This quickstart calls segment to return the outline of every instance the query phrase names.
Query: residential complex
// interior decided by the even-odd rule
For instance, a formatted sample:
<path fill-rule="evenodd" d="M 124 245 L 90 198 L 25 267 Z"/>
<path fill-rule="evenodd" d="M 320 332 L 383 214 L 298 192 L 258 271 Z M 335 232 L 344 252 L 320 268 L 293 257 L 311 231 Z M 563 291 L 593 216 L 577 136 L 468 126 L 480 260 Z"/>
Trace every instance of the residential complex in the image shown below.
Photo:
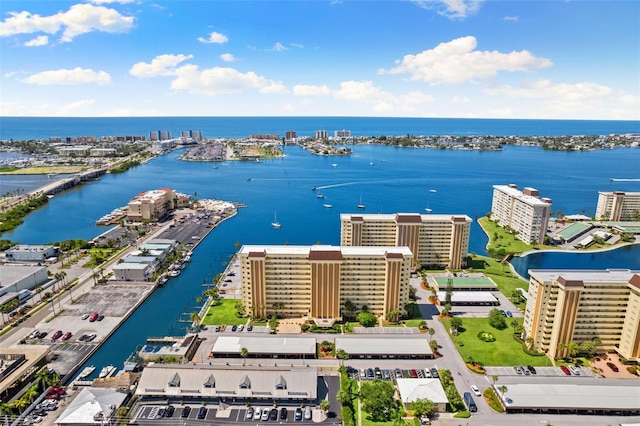
<path fill-rule="evenodd" d="M 396 214 L 341 214 L 341 246 L 406 246 L 411 249 L 416 263 L 424 265 L 447 267 L 453 269 L 460 269 L 463 265 L 463 259 L 468 252 L 471 218 L 465 215 L 429 214 L 421 215 L 417 213 L 400 213 Z"/>
<path fill-rule="evenodd" d="M 241 288 L 244 308 L 253 315 L 278 315 L 292 317 L 305 317 L 323 325 L 331 324 L 345 315 L 345 302 L 350 301 L 360 310 L 365 304 L 371 313 L 381 316 L 398 309 L 402 314 L 409 295 L 409 281 L 413 259 L 412 251 L 407 247 L 285 246 L 243 246 L 238 254 L 242 272 Z"/>
<path fill-rule="evenodd" d="M 595 217 L 599 220 L 610 221 L 640 221 L 640 192 L 624 193 L 626 192 L 613 191 L 615 192 L 599 192 Z"/>
<path fill-rule="evenodd" d="M 516 232 L 517 238 L 528 243 L 543 244 L 549 220 L 552 200 L 548 198 L 539 198 L 539 191 L 533 188 L 524 188 L 521 192 L 513 183 L 508 185 L 494 185 L 491 213 L 491 219 L 495 221 L 504 227 L 508 226 Z"/>
<path fill-rule="evenodd" d="M 530 270 L 529 294 L 524 317 L 524 326 L 527 337 L 533 338 L 533 348 L 547 353 L 554 357 L 567 355 L 567 345 L 571 342 L 579 343 L 591 341 L 596 337 L 601 340 L 600 350 L 613 351 L 630 360 L 640 360 L 640 271 L 622 270 Z"/>
<path fill-rule="evenodd" d="M 134 221 L 156 220 L 162 218 L 170 211 L 174 209 L 186 206 L 189 201 L 189 196 L 185 194 L 177 194 L 174 190 L 166 188 L 161 189 L 146 191 L 139 194 L 130 201 L 128 205 L 128 211 L 127 216 L 129 220 Z"/>

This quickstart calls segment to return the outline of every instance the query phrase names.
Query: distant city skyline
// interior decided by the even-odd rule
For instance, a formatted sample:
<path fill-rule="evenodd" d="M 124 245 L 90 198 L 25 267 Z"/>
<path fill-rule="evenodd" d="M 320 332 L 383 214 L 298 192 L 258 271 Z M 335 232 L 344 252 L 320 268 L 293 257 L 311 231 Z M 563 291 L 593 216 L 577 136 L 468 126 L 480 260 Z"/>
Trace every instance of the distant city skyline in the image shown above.
<path fill-rule="evenodd" d="M 123 116 L 353 116 L 640 120 L 640 1 L 510 1 L 452 0 L 365 1 L 344 0 L 312 1 L 163 1 L 123 0 L 31 1 L 2 0 L 0 7 L 1 86 L 0 115 L 80 117 Z"/>

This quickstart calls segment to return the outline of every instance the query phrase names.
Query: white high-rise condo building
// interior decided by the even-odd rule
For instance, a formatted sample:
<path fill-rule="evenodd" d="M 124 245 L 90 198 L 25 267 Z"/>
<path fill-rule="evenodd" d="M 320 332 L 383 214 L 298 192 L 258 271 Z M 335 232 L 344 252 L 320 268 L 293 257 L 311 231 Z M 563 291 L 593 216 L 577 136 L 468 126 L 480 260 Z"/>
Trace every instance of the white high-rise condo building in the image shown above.
<path fill-rule="evenodd" d="M 599 192 L 595 218 L 599 220 L 608 221 L 640 221 L 640 192 L 627 193 L 617 191 L 613 192 Z"/>
<path fill-rule="evenodd" d="M 429 265 L 460 269 L 463 264 L 463 259 L 468 253 L 471 218 L 465 215 L 437 214 L 399 213 L 395 214 L 341 214 L 341 246 L 407 246 L 412 251 L 415 262 L 424 266 Z"/>
<path fill-rule="evenodd" d="M 495 221 L 502 227 L 510 226 L 516 233 L 517 238 L 527 243 L 543 244 L 550 216 L 552 200 L 548 198 L 539 198 L 539 191 L 533 188 L 524 188 L 521 192 L 514 183 L 507 185 L 494 185 L 491 213 L 491 219 Z"/>

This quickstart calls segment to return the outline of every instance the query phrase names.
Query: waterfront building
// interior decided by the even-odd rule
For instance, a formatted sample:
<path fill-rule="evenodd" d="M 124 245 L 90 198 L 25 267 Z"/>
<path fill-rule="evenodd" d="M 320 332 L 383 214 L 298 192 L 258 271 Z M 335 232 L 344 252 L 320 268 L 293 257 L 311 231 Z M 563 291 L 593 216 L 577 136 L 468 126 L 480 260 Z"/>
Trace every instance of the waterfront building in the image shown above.
<path fill-rule="evenodd" d="M 94 157 L 98 157 L 115 156 L 117 152 L 118 151 L 114 148 L 94 148 L 90 149 L 90 156 Z"/>
<path fill-rule="evenodd" d="M 124 262 L 114 265 L 112 268 L 114 275 L 114 279 L 122 281 L 149 281 L 154 270 L 153 265 L 148 263 L 133 263 Z"/>
<path fill-rule="evenodd" d="M 190 140 L 197 141 L 202 141 L 203 137 L 202 133 L 201 131 L 191 130 L 181 131 L 181 138 L 192 139 Z"/>
<path fill-rule="evenodd" d="M 606 221 L 640 221 L 640 192 L 634 192 L 628 193 L 617 191 L 612 192 L 599 192 L 598 201 L 595 215 L 596 219 Z"/>
<path fill-rule="evenodd" d="M 315 131 L 315 139 L 328 139 L 328 132 L 325 130 L 319 130 Z"/>
<path fill-rule="evenodd" d="M 34 290 L 38 287 L 44 286 L 50 281 L 47 272 L 47 268 L 43 266 L 17 265 L 0 265 L 0 305 L 4 304 L 14 299 L 19 298 L 21 291 L 27 298 L 27 294 L 30 294 L 29 290 Z"/>
<path fill-rule="evenodd" d="M 156 364 L 144 367 L 135 394 L 140 399 L 164 399 L 183 400 L 187 403 L 216 402 L 223 400 L 228 403 L 266 404 L 271 405 L 275 402 L 286 403 L 315 403 L 318 396 L 318 369 L 308 366 L 287 367 L 279 366 L 213 366 L 201 364 Z"/>
<path fill-rule="evenodd" d="M 168 140 L 157 140 L 153 141 L 151 147 L 154 153 L 161 153 L 166 152 L 176 147 L 176 143 L 175 139 L 172 139 Z"/>
<path fill-rule="evenodd" d="M 292 130 L 290 130 L 285 132 L 285 136 L 286 140 L 293 140 L 297 139 L 297 132 Z"/>
<path fill-rule="evenodd" d="M 189 201 L 189 196 L 185 194 L 177 194 L 174 190 L 166 188 L 161 189 L 146 191 L 139 194 L 129 202 L 127 216 L 129 220 L 134 221 L 157 220 L 162 218 L 170 211 L 187 205 Z"/>
<path fill-rule="evenodd" d="M 429 265 L 454 269 L 460 269 L 463 265 L 463 258 L 467 256 L 469 243 L 471 218 L 465 215 L 400 213 L 396 214 L 341 214 L 341 246 L 406 246 L 410 248 L 413 254 L 415 262 L 424 266 Z"/>
<path fill-rule="evenodd" d="M 491 219 L 503 227 L 509 227 L 515 232 L 518 239 L 531 244 L 543 244 L 549 220 L 552 200 L 548 198 L 539 198 L 539 191 L 533 188 L 524 188 L 521 192 L 514 183 L 507 185 L 494 185 L 491 213 Z"/>
<path fill-rule="evenodd" d="M 63 146 L 56 148 L 59 155 L 64 156 L 86 157 L 90 155 L 90 152 L 92 147 L 87 145 L 80 145 L 76 146 Z"/>
<path fill-rule="evenodd" d="M 45 262 L 47 259 L 58 256 L 58 248 L 53 246 L 45 245 L 17 245 L 5 250 L 5 259 L 10 262 Z"/>
<path fill-rule="evenodd" d="M 351 131 L 349 130 L 337 130 L 335 131 L 334 132 L 334 138 L 340 138 L 342 139 L 347 138 L 351 138 Z"/>
<path fill-rule="evenodd" d="M 39 370 L 47 365 L 47 356 L 50 356 L 51 350 L 48 345 L 20 345 L 19 347 L 5 348 L 0 348 L 0 401 L 6 402 L 11 400 L 14 396 L 20 393 L 24 387 L 31 384 Z"/>
<path fill-rule="evenodd" d="M 172 139 L 171 133 L 172 132 L 168 131 L 154 130 L 156 131 L 150 131 L 150 140 L 152 141 L 165 140 Z"/>
<path fill-rule="evenodd" d="M 304 317 L 322 326 L 330 326 L 346 314 L 345 304 L 348 300 L 359 309 L 365 304 L 373 315 L 383 316 L 392 311 L 404 312 L 404 306 L 408 302 L 410 270 L 413 263 L 413 255 L 408 247 L 356 247 L 322 246 L 284 246 L 243 246 L 238 254 L 242 273 L 241 285 L 243 306 L 250 314 L 260 316 L 283 315 L 289 317 Z"/>
<path fill-rule="evenodd" d="M 591 342 L 596 336 L 602 342 L 598 347 L 600 351 L 615 351 L 621 356 L 630 360 L 640 361 L 640 271 L 614 269 L 610 270 L 529 270 L 530 280 L 524 319 L 525 336 L 532 338 L 532 347 L 536 350 L 548 353 L 552 357 L 567 356 L 569 343 Z"/>
<path fill-rule="evenodd" d="M 114 424 L 117 410 L 127 398 L 128 393 L 109 388 L 87 387 L 83 387 L 74 398 L 72 403 L 68 405 L 65 409 L 55 421 L 56 425 L 72 426 L 85 425 L 99 425 Z"/>

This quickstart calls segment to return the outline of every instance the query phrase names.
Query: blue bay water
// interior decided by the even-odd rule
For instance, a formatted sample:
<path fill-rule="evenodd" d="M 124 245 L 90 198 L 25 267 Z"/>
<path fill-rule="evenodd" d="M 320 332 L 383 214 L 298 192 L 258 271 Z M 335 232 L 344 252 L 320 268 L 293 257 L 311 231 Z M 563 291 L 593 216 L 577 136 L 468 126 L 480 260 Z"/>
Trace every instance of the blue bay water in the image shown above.
<path fill-rule="evenodd" d="M 284 147 L 286 157 L 262 162 L 227 162 L 214 169 L 212 163 L 182 162 L 176 159 L 180 152 L 173 152 L 118 175 L 106 175 L 101 179 L 60 194 L 26 218 L 24 225 L 1 237 L 25 243 L 42 243 L 72 238 L 92 238 L 105 230 L 94 225 L 95 220 L 117 207 L 126 205 L 132 196 L 147 189 L 169 187 L 202 198 L 214 198 L 240 202 L 247 205 L 237 216 L 216 228 L 197 248 L 191 262 L 181 275 L 153 293 L 149 298 L 88 362 L 97 366 L 120 362 L 147 337 L 183 333 L 180 313 L 192 311 L 196 298 L 204 289 L 202 285 L 224 269 L 224 264 L 236 250 L 235 244 L 339 244 L 340 213 L 362 212 L 355 207 L 362 200 L 368 213 L 424 212 L 427 207 L 434 213 L 466 214 L 475 219 L 486 214 L 491 208 L 492 185 L 511 183 L 538 188 L 542 196 L 553 198 L 553 210 L 562 210 L 565 214 L 578 213 L 594 214 L 598 191 L 640 191 L 640 182 L 611 182 L 611 177 L 640 178 L 640 149 L 625 148 L 590 152 L 549 152 L 539 148 L 508 146 L 501 152 L 455 151 L 400 148 L 357 144 L 351 157 L 315 157 L 298 147 Z M 639 245 L 627 254 L 594 254 L 588 259 L 548 255 L 527 257 L 530 267 L 574 268 L 625 267 L 640 269 Z M 470 252 L 485 253 L 486 236 L 475 222 L 471 232 Z M 347 121 L 332 118 L 324 125 L 310 122 L 309 129 L 356 128 Z M 253 118 L 232 131 L 231 126 L 223 131 L 246 136 L 254 131 L 269 132 L 268 128 L 253 129 Z M 375 132 L 370 128 L 359 130 L 367 134 L 432 134 L 436 132 L 390 129 Z M 270 227 L 275 211 L 283 229 L 277 230 Z M 100 134 L 96 127 L 86 127 L 77 134 Z M 182 124 L 178 129 L 204 130 L 175 118 Z M 575 132 L 570 129 L 559 134 L 595 134 L 616 132 Z M 314 186 L 327 198 L 317 200 Z M 332 203 L 333 209 L 323 208 L 324 203 Z M 148 129 L 147 122 L 135 125 Z M 526 123 L 533 128 L 542 124 Z M 446 133 L 455 134 L 451 126 Z"/>

